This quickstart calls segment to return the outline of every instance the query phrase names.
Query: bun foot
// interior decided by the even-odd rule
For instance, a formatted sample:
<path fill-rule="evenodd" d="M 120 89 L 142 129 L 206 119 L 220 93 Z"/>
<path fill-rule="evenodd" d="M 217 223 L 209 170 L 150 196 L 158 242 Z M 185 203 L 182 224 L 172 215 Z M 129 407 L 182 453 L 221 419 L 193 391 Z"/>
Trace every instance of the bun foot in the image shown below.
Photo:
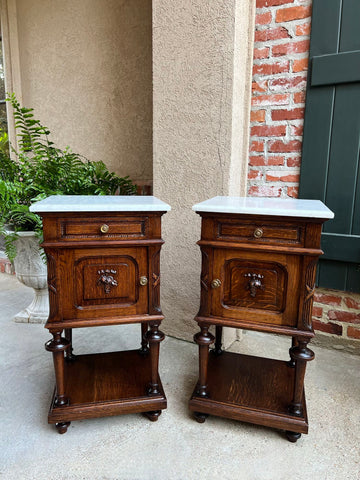
<path fill-rule="evenodd" d="M 145 412 L 144 414 L 149 420 L 153 422 L 157 421 L 162 412 L 160 411 L 162 410 L 158 410 L 158 411 Z"/>
<path fill-rule="evenodd" d="M 294 432 L 288 431 L 286 431 L 286 436 L 289 441 L 293 443 L 297 443 L 295 442 L 301 437 L 301 433 Z"/>
<path fill-rule="evenodd" d="M 63 434 L 67 432 L 68 426 L 69 426 L 71 422 L 62 422 L 60 423 L 56 423 L 56 428 L 59 434 Z"/>
<path fill-rule="evenodd" d="M 194 412 L 194 416 L 195 420 L 199 423 L 204 423 L 207 418 L 210 415 L 198 412 Z"/>

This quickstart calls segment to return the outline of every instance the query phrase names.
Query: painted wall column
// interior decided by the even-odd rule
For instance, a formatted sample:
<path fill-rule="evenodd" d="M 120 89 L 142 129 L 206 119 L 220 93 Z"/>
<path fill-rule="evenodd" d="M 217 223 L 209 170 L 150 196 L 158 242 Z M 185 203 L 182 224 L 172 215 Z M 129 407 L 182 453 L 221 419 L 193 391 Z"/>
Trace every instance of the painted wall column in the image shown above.
<path fill-rule="evenodd" d="M 192 0 L 185 3 L 174 0 L 153 0 L 153 75 L 154 95 L 153 99 L 154 117 L 154 194 L 172 205 L 172 211 L 163 220 L 163 235 L 166 241 L 162 256 L 162 305 L 166 317 L 164 328 L 168 334 L 190 340 L 197 327 L 193 319 L 199 307 L 200 251 L 196 244 L 200 236 L 200 218 L 190 209 L 193 204 L 216 195 L 246 195 L 252 64 L 255 13 L 255 0 L 247 2 L 240 0 L 206 2 L 202 0 Z M 235 338 L 235 331 L 231 329 L 224 334 L 225 347 Z"/>

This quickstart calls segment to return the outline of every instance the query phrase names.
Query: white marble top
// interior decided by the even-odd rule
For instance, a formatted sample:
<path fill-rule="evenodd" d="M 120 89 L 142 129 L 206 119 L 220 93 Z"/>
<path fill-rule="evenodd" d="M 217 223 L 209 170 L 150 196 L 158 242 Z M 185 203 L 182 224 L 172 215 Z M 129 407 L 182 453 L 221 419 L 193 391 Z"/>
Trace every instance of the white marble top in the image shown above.
<path fill-rule="evenodd" d="M 274 198 L 252 197 L 218 196 L 192 206 L 192 209 L 197 212 L 234 213 L 244 214 L 267 215 L 293 217 L 315 218 L 330 219 L 334 218 L 334 213 L 329 209 L 319 200 L 291 199 Z"/>
<path fill-rule="evenodd" d="M 153 196 L 129 196 L 73 195 L 55 195 L 49 197 L 30 206 L 30 212 L 120 212 L 143 211 L 170 211 L 171 207 L 164 202 Z"/>

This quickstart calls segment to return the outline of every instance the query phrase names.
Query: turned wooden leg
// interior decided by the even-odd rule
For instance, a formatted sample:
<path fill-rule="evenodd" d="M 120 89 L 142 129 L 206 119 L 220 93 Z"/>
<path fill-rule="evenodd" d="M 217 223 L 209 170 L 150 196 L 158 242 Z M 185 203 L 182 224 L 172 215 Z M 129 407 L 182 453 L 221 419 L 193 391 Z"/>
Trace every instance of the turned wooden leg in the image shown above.
<path fill-rule="evenodd" d="M 159 376 L 158 372 L 159 356 L 159 352 L 160 342 L 164 339 L 165 335 L 159 330 L 158 331 L 159 324 L 150 322 L 150 327 L 145 336 L 149 344 L 150 355 L 151 359 L 151 379 L 150 386 L 148 392 L 149 395 L 156 395 L 160 394 L 159 387 Z"/>
<path fill-rule="evenodd" d="M 68 402 L 65 392 L 65 374 L 64 355 L 64 351 L 69 347 L 69 343 L 67 339 L 61 336 L 62 330 L 58 331 L 49 331 L 53 334 L 53 339 L 47 342 L 45 345 L 46 350 L 53 353 L 53 359 L 55 372 L 56 382 L 56 393 L 55 404 L 58 406 L 66 405 Z"/>
<path fill-rule="evenodd" d="M 289 441 L 293 443 L 294 443 L 301 437 L 301 433 L 289 431 L 286 431 L 286 436 Z"/>
<path fill-rule="evenodd" d="M 70 345 L 71 345 L 67 339 L 61 336 L 62 330 L 58 331 L 54 331 L 50 330 L 53 336 L 52 340 L 48 341 L 45 345 L 46 350 L 52 352 L 55 372 L 56 386 L 55 405 L 60 407 L 68 404 L 68 399 L 65 390 L 65 365 L 64 352 L 68 351 Z M 59 434 L 66 433 L 67 429 L 71 422 L 60 422 L 55 424 Z"/>
<path fill-rule="evenodd" d="M 72 329 L 64 329 L 64 333 L 65 339 L 69 342 L 69 346 L 68 347 L 65 351 L 65 359 L 68 361 L 72 361 L 75 359 L 75 355 L 73 354 L 72 339 Z"/>
<path fill-rule="evenodd" d="M 67 432 L 68 426 L 69 426 L 71 422 L 62 422 L 60 423 L 56 423 L 56 428 L 59 434 L 63 434 Z"/>
<path fill-rule="evenodd" d="M 208 396 L 207 387 L 207 375 L 208 365 L 209 347 L 214 341 L 214 336 L 208 331 L 209 327 L 201 325 L 201 331 L 194 335 L 194 340 L 199 346 L 199 377 L 196 394 L 200 396 L 204 397 Z"/>
<path fill-rule="evenodd" d="M 148 342 L 146 338 L 146 335 L 148 331 L 148 326 L 147 322 L 142 322 L 141 325 L 141 344 L 140 353 L 145 355 L 149 353 Z"/>
<path fill-rule="evenodd" d="M 202 413 L 198 412 L 194 412 L 194 416 L 195 420 L 199 423 L 204 423 L 206 419 L 209 415 L 207 414 Z"/>
<path fill-rule="evenodd" d="M 223 327 L 219 325 L 216 326 L 215 343 L 215 348 L 212 350 L 215 355 L 219 355 L 223 353 L 222 346 L 222 337 Z"/>
<path fill-rule="evenodd" d="M 155 411 L 145 412 L 144 414 L 149 420 L 153 422 L 157 421 L 162 412 L 161 410 L 159 410 Z"/>
<path fill-rule="evenodd" d="M 292 347 L 290 350 L 291 359 L 295 362 L 295 377 L 293 399 L 289 407 L 290 413 L 296 416 L 303 416 L 303 406 L 302 401 L 303 397 L 304 381 L 306 366 L 306 362 L 313 360 L 315 356 L 312 350 L 308 349 L 307 346 L 309 339 L 299 338 L 296 346 Z"/>
<path fill-rule="evenodd" d="M 296 337 L 292 337 L 292 344 L 290 350 L 289 348 L 290 359 L 288 363 L 289 366 L 291 367 L 295 367 L 296 363 L 291 357 L 291 352 L 292 348 L 296 347 L 298 344 Z"/>

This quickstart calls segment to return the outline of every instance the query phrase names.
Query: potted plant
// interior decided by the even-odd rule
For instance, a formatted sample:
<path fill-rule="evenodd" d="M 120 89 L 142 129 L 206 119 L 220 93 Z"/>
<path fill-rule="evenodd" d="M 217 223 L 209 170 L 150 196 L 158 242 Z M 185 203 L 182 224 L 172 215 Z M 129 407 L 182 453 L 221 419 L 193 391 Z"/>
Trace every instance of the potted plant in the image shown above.
<path fill-rule="evenodd" d="M 21 282 L 35 289 L 35 298 L 31 305 L 15 316 L 15 321 L 29 322 L 44 322 L 48 315 L 47 272 L 44 253 L 39 246 L 42 236 L 42 222 L 39 216 L 29 211 L 29 205 L 50 195 L 132 195 L 136 193 L 136 187 L 128 177 L 121 177 L 109 171 L 102 161 L 93 162 L 67 148 L 62 150 L 54 145 L 49 139 L 50 131 L 34 118 L 33 109 L 21 107 L 13 93 L 7 99 L 12 104 L 18 140 L 18 151 L 12 150 L 12 156 L 9 155 L 7 136 L 4 131 L 0 137 L 0 232 L 5 238 L 5 252 L 10 260 L 14 263 L 16 275 Z"/>

